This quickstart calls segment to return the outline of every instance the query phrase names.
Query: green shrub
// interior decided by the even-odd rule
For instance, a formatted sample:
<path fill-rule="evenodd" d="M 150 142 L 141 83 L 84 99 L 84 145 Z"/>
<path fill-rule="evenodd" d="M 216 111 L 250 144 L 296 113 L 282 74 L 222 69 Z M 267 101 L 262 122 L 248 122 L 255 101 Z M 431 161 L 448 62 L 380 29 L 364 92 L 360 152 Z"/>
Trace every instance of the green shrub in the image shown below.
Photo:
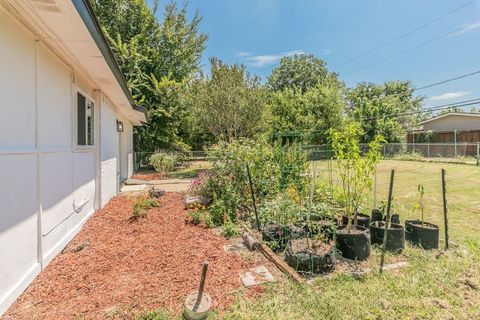
<path fill-rule="evenodd" d="M 160 152 L 152 155 L 149 160 L 151 165 L 154 167 L 157 172 L 163 173 L 167 173 L 172 171 L 176 168 L 182 165 L 185 160 L 185 156 L 180 153 L 170 153 Z"/>
<path fill-rule="evenodd" d="M 151 198 L 145 197 L 137 197 L 133 206 L 132 215 L 133 218 L 137 219 L 141 217 L 145 217 L 150 209 L 154 207 L 158 207 L 158 204 L 156 200 Z"/>
<path fill-rule="evenodd" d="M 231 220 L 227 219 L 222 228 L 222 233 L 220 234 L 226 238 L 231 238 L 238 237 L 240 234 L 240 230 L 238 226 L 234 223 Z"/>
<path fill-rule="evenodd" d="M 210 227 L 214 227 L 214 226 L 213 222 L 209 214 L 206 210 L 193 210 L 189 212 L 189 215 L 193 224 L 196 225 L 205 224 L 205 226 Z"/>
<path fill-rule="evenodd" d="M 260 201 L 271 199 L 283 191 L 291 190 L 301 198 L 304 191 L 305 181 L 303 174 L 307 166 L 305 152 L 298 146 L 294 145 L 288 146 L 272 145 L 266 141 L 254 141 L 246 139 L 221 144 L 210 151 L 209 156 L 214 159 L 208 180 L 207 188 L 202 188 L 203 191 L 208 190 L 208 195 L 203 194 L 214 201 L 209 210 L 214 225 L 222 225 L 228 218 L 231 222 L 235 223 L 239 215 L 242 216 L 252 205 L 251 195 L 246 168 L 248 164 L 254 187 L 256 199 Z"/>
<path fill-rule="evenodd" d="M 259 217 L 262 225 L 273 223 L 282 225 L 286 225 L 292 223 L 298 223 L 302 218 L 302 213 L 305 209 L 297 203 L 286 194 L 284 194 L 263 203 L 259 208 Z"/>

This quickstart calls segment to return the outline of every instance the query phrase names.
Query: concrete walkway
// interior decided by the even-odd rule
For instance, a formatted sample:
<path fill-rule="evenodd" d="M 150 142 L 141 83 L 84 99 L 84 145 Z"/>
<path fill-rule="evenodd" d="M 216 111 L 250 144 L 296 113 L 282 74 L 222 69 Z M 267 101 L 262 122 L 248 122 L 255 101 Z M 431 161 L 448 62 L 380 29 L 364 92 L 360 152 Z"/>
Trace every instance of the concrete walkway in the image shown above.
<path fill-rule="evenodd" d="M 137 192 L 141 191 L 146 190 L 152 187 L 162 190 L 166 192 L 183 192 L 188 191 L 192 180 L 190 179 L 174 179 L 152 180 L 143 180 L 133 179 L 127 181 L 126 185 L 122 187 L 121 192 Z"/>

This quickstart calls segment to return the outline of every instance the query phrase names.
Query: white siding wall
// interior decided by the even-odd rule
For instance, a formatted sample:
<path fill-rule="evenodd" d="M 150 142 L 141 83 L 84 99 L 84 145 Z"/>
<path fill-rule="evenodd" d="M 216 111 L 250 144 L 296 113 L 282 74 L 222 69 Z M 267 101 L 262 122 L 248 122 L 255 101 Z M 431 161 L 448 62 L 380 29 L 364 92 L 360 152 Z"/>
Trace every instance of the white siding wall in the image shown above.
<path fill-rule="evenodd" d="M 0 94 L 2 99 L 0 109 L 0 316 L 40 271 L 68 243 L 95 209 L 96 190 L 101 188 L 101 207 L 118 192 L 117 175 L 120 140 L 116 128 L 117 111 L 100 92 L 96 107 L 97 131 L 97 146 L 88 150 L 75 147 L 74 106 L 77 87 L 93 99 L 94 88 L 79 75 L 73 75 L 70 69 L 10 16 L 0 7 Z M 128 166 L 123 168 L 123 162 L 128 163 L 128 154 L 132 152 L 131 124 L 124 119 L 125 130 L 123 136 L 130 135 L 122 141 L 122 170 L 130 174 Z"/>
<path fill-rule="evenodd" d="M 118 182 L 119 164 L 119 135 L 116 128 L 117 113 L 116 113 L 115 108 L 105 96 L 102 96 L 101 103 L 101 135 L 101 150 L 100 154 L 101 164 L 101 206 L 104 206 L 111 198 L 117 194 L 119 186 Z"/>
<path fill-rule="evenodd" d="M 442 118 L 436 119 L 430 122 L 425 123 L 423 126 L 424 130 L 441 131 L 466 130 L 476 130 L 480 129 L 480 117 L 469 116 L 455 115 L 450 115 Z"/>
<path fill-rule="evenodd" d="M 0 238 L 0 313 L 21 293 L 25 286 L 39 271 L 39 266 L 37 262 L 37 231 L 36 181 L 35 124 L 35 44 L 32 38 L 0 8 L 0 86 L 2 101 L 0 105 Z"/>
<path fill-rule="evenodd" d="M 120 135 L 120 143 L 121 163 L 121 167 L 120 174 L 122 180 L 130 178 L 133 173 L 133 126 L 130 121 L 123 117 L 120 117 L 119 120 L 123 122 L 124 126 L 124 131 Z"/>

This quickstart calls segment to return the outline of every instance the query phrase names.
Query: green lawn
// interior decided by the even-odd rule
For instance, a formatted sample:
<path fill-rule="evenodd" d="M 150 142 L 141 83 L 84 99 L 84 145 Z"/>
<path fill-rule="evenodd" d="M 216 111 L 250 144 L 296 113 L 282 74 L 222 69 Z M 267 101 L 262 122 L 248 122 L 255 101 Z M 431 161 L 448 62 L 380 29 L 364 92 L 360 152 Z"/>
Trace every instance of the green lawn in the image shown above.
<path fill-rule="evenodd" d="M 386 319 L 480 319 L 480 292 L 478 288 L 480 273 L 480 242 L 469 242 L 466 249 L 453 249 L 437 259 L 434 254 L 417 249 L 407 248 L 405 253 L 411 264 L 403 269 L 382 274 L 374 273 L 358 278 L 348 275 L 339 275 L 330 279 L 318 279 L 313 285 L 297 285 L 287 281 L 271 285 L 262 297 L 254 301 L 240 298 L 233 310 L 224 315 L 212 315 L 211 319 L 335 319 Z"/>
<path fill-rule="evenodd" d="M 416 200 L 417 184 L 424 184 L 427 203 L 426 220 L 440 225 L 443 233 L 443 219 L 440 169 L 445 168 L 447 173 L 448 203 L 451 240 L 459 244 L 439 256 L 439 251 L 429 252 L 407 246 L 403 254 L 410 263 L 404 268 L 379 274 L 376 270 L 358 278 L 348 274 L 338 274 L 328 278 L 317 278 L 313 284 L 295 284 L 288 280 L 282 280 L 268 286 L 266 292 L 259 298 L 249 299 L 240 294 L 237 302 L 232 309 L 223 314 L 213 313 L 208 319 L 233 319 L 237 320 L 250 319 L 336 319 L 393 319 L 480 319 L 480 168 L 466 165 L 390 160 L 385 160 L 378 165 L 378 199 L 387 198 L 390 169 L 396 169 L 394 193 L 397 204 L 395 211 L 401 215 L 401 220 L 419 217 L 410 211 Z M 326 162 L 319 162 L 321 173 L 318 178 L 328 180 L 327 166 Z M 166 319 L 170 317 L 161 313 L 140 317 L 140 319 Z M 380 253 L 378 249 L 373 249 L 372 260 L 377 261 Z M 372 208 L 372 195 L 369 196 L 367 207 Z M 395 259 L 388 254 L 387 263 Z"/>
<path fill-rule="evenodd" d="M 463 241 L 467 238 L 472 238 L 480 240 L 480 167 L 468 165 L 409 161 L 392 160 L 383 160 L 377 167 L 377 201 L 388 198 L 389 179 L 391 170 L 395 168 L 394 200 L 398 206 L 392 210 L 399 214 L 402 222 L 408 218 L 420 218 L 419 210 L 413 214 L 412 209 L 418 198 L 417 188 L 418 184 L 424 184 L 426 205 L 425 220 L 432 223 L 438 224 L 441 228 L 441 238 L 444 238 L 442 190 L 441 181 L 441 168 L 446 169 L 447 192 L 448 212 L 450 236 L 451 241 Z M 327 161 L 318 161 L 319 179 L 328 180 Z M 368 196 L 365 206 L 370 210 L 373 206 L 373 190 Z M 338 183 L 338 179 L 335 175 L 335 162 L 333 162 L 334 182 Z"/>
<path fill-rule="evenodd" d="M 297 285 L 287 281 L 271 285 L 263 296 L 258 300 L 252 301 L 241 297 L 233 310 L 224 315 L 213 315 L 211 319 L 409 319 L 480 319 L 480 168 L 466 165 L 387 160 L 378 164 L 378 199 L 387 199 L 390 170 L 396 169 L 394 196 L 397 203 L 395 211 L 400 214 L 402 220 L 419 217 L 410 211 L 416 200 L 417 184 L 424 184 L 427 203 L 426 220 L 441 225 L 443 238 L 443 219 L 441 185 L 441 167 L 447 170 L 447 193 L 449 213 L 450 239 L 461 244 L 455 248 L 437 258 L 437 252 L 428 252 L 418 249 L 407 247 L 404 253 L 410 264 L 406 268 L 381 274 L 374 272 L 358 279 L 348 275 L 340 275 L 327 279 L 321 278 L 311 285 Z M 328 179 L 327 166 L 326 162 L 320 162 L 319 168 L 324 170 L 320 175 L 320 179 Z M 373 202 L 370 194 L 367 207 L 372 208 Z M 374 259 L 378 258 L 379 253 L 377 249 L 374 254 Z"/>

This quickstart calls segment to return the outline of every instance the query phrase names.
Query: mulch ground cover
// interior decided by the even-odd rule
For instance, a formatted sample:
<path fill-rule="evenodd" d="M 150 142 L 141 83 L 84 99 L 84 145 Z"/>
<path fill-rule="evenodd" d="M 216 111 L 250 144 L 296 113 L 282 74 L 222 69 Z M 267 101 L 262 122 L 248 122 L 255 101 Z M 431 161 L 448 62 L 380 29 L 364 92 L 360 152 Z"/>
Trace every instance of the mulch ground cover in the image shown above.
<path fill-rule="evenodd" d="M 167 179 L 171 176 L 169 174 L 163 173 L 149 172 L 145 172 L 147 173 L 143 173 L 139 174 L 139 173 L 135 174 L 130 178 L 134 179 L 143 180 L 149 181 L 156 180 L 162 180 Z"/>
<path fill-rule="evenodd" d="M 214 309 L 225 310 L 234 302 L 239 291 L 242 287 L 239 277 L 240 272 L 259 265 L 258 259 L 245 259 L 237 252 L 224 252 L 224 246 L 230 242 L 216 234 L 212 230 L 190 224 L 186 220 L 186 214 L 183 207 L 182 193 L 168 193 L 159 200 L 160 207 L 151 209 L 146 217 L 130 223 L 133 200 L 127 197 L 119 197 L 112 199 L 106 207 L 95 214 L 61 254 L 55 258 L 8 311 L 2 319 L 103 319 L 108 314 L 115 314 L 115 310 L 129 309 L 142 310 L 163 308 L 177 314 L 182 311 L 184 299 L 191 292 L 197 289 L 203 260 L 209 260 L 209 271 L 207 276 L 206 291 L 212 296 Z M 248 295 L 256 295 L 261 289 L 244 292 Z M 274 267 L 262 261 L 270 270 Z"/>

